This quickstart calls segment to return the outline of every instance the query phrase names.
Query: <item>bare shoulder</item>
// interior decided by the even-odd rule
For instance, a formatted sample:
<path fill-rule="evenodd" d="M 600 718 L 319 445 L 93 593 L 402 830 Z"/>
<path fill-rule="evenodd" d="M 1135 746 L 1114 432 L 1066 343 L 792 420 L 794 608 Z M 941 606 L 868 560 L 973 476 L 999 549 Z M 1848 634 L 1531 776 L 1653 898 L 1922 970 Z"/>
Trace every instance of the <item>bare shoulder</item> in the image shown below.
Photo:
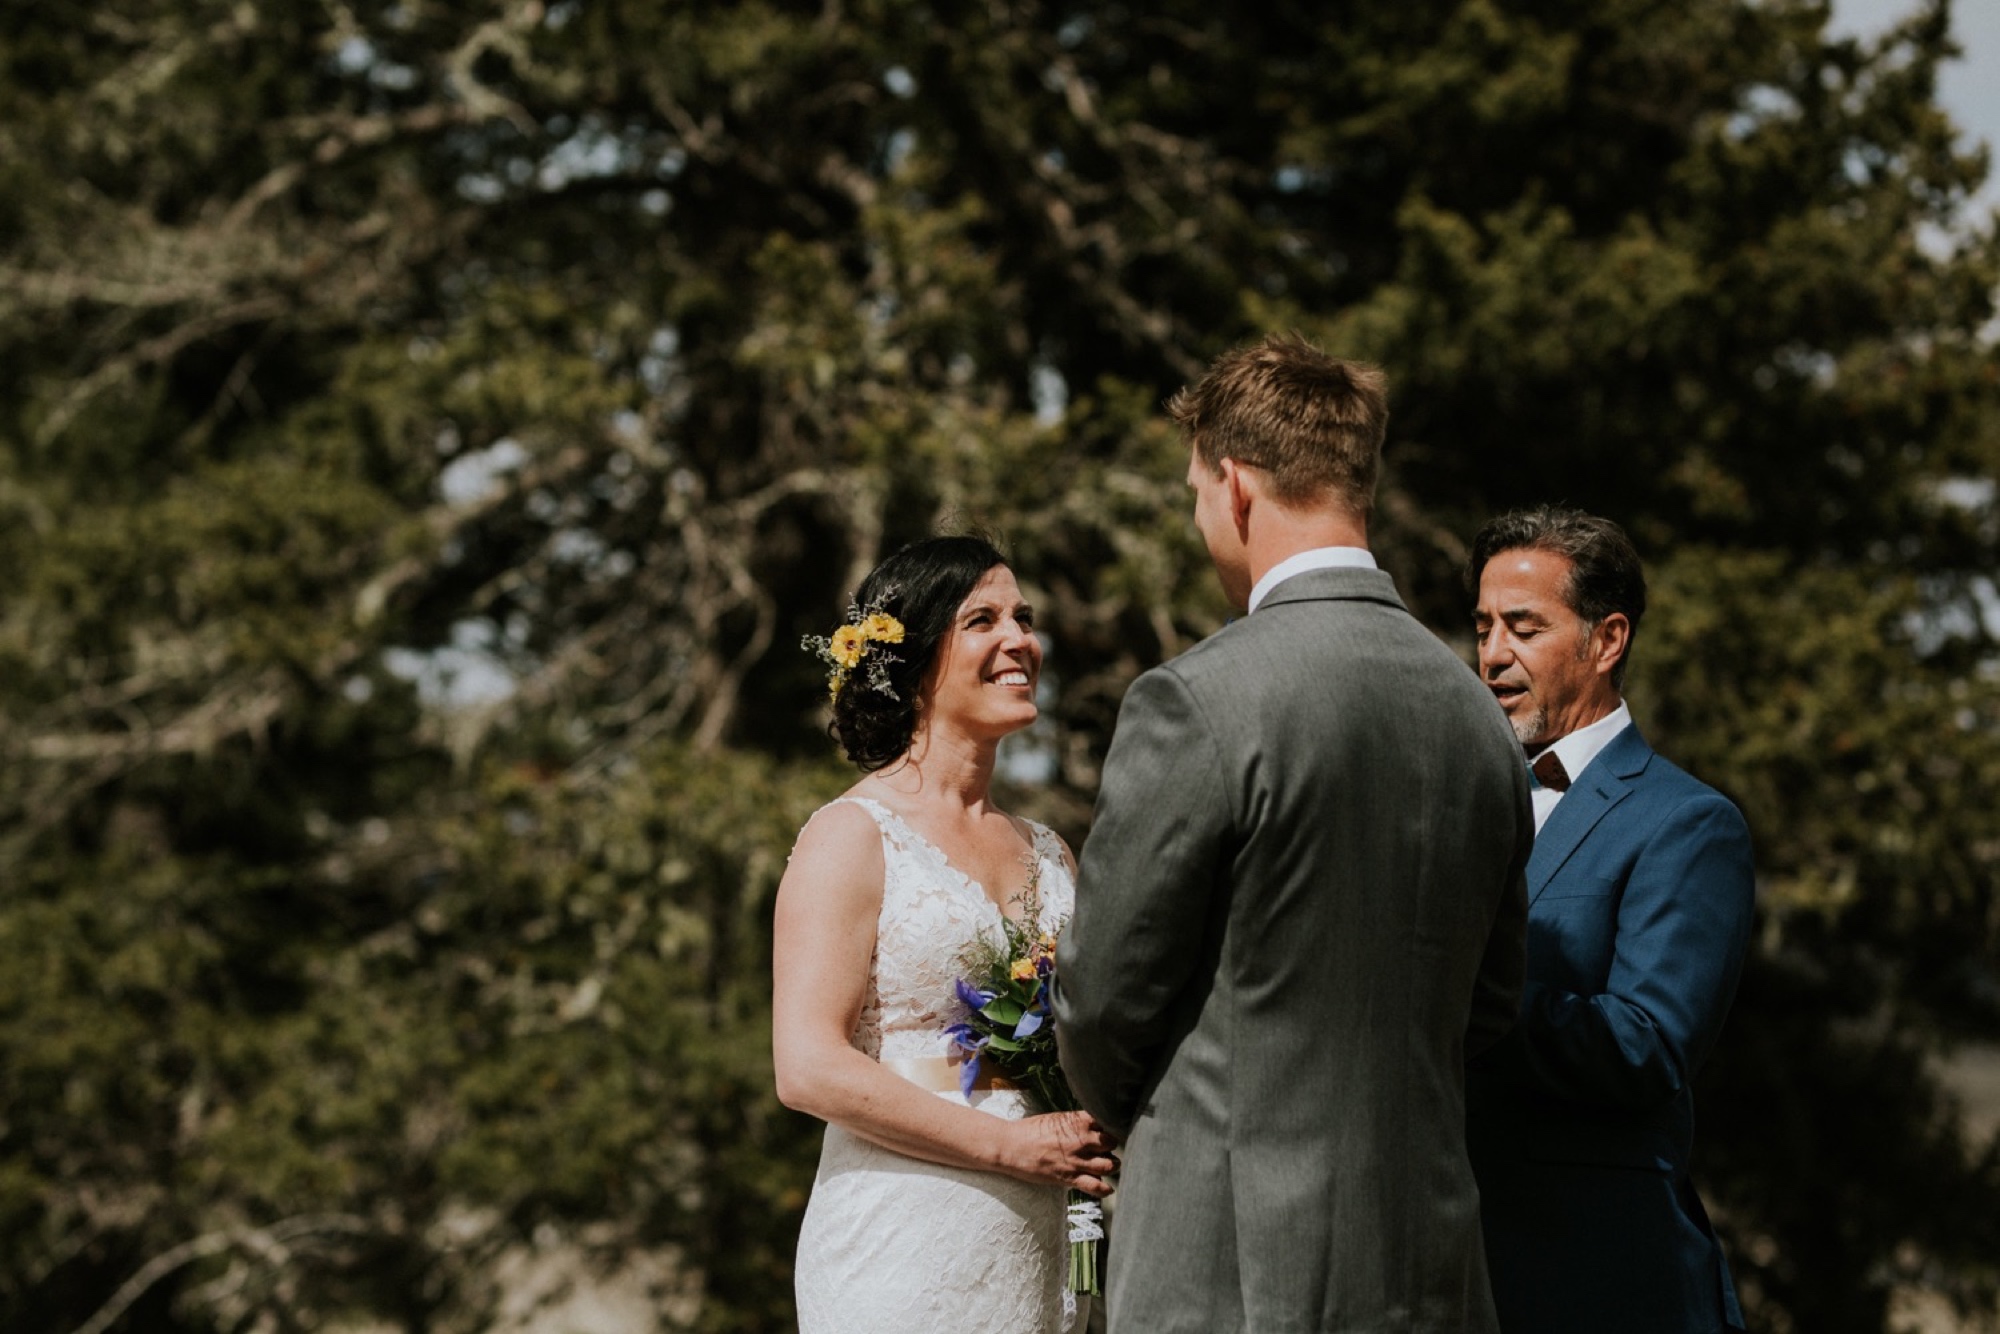
<path fill-rule="evenodd" d="M 811 815 L 801 829 L 795 844 L 795 853 L 809 848 L 822 851 L 857 850 L 862 845 L 878 841 L 880 834 L 875 818 L 863 803 L 847 795 L 823 805 Z"/>
<path fill-rule="evenodd" d="M 808 819 L 795 842 L 785 880 L 803 879 L 879 887 L 884 868 L 880 830 L 872 813 L 858 801 L 843 799 L 824 805 Z"/>

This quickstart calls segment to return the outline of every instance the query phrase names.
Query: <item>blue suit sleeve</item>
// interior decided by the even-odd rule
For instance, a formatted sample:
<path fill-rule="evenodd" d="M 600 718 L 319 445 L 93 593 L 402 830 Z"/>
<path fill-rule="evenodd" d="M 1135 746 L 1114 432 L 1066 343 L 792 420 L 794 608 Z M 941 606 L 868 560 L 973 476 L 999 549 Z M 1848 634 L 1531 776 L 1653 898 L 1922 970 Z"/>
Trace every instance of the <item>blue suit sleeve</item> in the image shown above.
<path fill-rule="evenodd" d="M 1616 912 L 1613 956 L 1604 992 L 1586 996 L 1530 981 L 1524 993 L 1522 1022 L 1494 1054 L 1505 1076 L 1546 1097 L 1595 1109 L 1641 1111 L 1666 1103 L 1689 1084 L 1719 1033 L 1736 988 L 1749 938 L 1754 902 L 1754 875 L 1748 829 L 1739 811 L 1721 795 L 1708 792 L 1683 801 L 1659 824 L 1633 863 Z"/>
<path fill-rule="evenodd" d="M 1199 964 L 1215 902 L 1229 816 L 1216 743 L 1196 701 L 1172 671 L 1157 669 L 1135 680 L 1122 704 L 1081 863 L 1076 906 L 1059 951 L 1054 1004 L 1061 1061 L 1081 1104 L 1117 1135 L 1130 1131 L 1174 1021 L 1174 1009 Z"/>

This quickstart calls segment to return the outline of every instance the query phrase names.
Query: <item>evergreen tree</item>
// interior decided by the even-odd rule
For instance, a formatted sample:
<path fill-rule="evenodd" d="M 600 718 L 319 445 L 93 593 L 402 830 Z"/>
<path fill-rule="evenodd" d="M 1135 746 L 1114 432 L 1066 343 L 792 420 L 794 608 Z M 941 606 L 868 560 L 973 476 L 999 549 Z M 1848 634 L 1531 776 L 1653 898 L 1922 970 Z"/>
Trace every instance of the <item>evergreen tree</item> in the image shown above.
<path fill-rule="evenodd" d="M 769 898 L 794 828 L 840 786 L 802 633 L 826 631 L 869 563 L 938 523 L 983 522 L 1005 537 L 1051 631 L 1059 698 L 1029 743 L 1050 773 L 1012 798 L 1079 839 L 1124 683 L 1221 623 L 1159 401 L 1225 346 L 1282 326 L 1389 367 L 1396 407 L 1375 545 L 1420 615 L 1469 649 L 1460 564 L 1476 523 L 1512 504 L 1565 499 L 1625 521 L 1655 575 L 1631 693 L 1650 740 L 1743 804 L 1758 842 L 1762 935 L 1704 1095 L 1703 1176 L 1761 1330 L 1880 1331 L 1899 1288 L 1995 1308 L 2000 1148 L 1966 1144 L 1929 1062 L 1955 1042 L 2000 1036 L 2000 693 L 1991 571 L 2000 565 L 2000 389 L 1990 337 L 2000 238 L 1965 206 L 1987 167 L 1934 103 L 1935 70 L 1953 51 L 1944 0 L 1872 43 L 1830 38 L 1819 0 L 1422 0 L 1259 7 L 862 0 L 852 6 L 499 0 L 294 7 L 137 0 L 111 8 L 15 6 L 0 30 L 0 726 L 0 1324 L 9 1329 L 486 1328 L 503 1258 L 542 1236 L 568 1237 L 609 1270 L 649 1255 L 663 1325 L 719 1331 L 779 1328 L 816 1133 L 771 1099 L 765 1045 Z"/>

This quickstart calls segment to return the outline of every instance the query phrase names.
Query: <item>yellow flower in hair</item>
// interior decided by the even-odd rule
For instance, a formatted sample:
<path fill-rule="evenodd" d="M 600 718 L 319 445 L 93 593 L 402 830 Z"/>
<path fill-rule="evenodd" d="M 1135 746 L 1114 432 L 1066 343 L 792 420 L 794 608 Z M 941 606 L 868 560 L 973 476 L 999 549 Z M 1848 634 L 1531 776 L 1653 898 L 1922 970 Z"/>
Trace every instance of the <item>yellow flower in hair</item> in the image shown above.
<path fill-rule="evenodd" d="M 863 610 L 850 601 L 847 621 L 830 636 L 803 635 L 800 647 L 818 656 L 830 670 L 827 683 L 830 698 L 836 700 L 854 670 L 865 665 L 868 688 L 894 700 L 898 696 L 888 670 L 901 659 L 885 645 L 902 643 L 906 633 L 902 624 L 894 617 L 881 610 L 884 600 L 893 595 L 894 589 L 886 589 Z"/>
<path fill-rule="evenodd" d="M 860 625 L 861 634 L 869 641 L 889 643 L 902 643 L 905 636 L 905 629 L 901 622 L 894 617 L 882 612 L 876 612 L 867 616 Z"/>
<path fill-rule="evenodd" d="M 834 632 L 829 641 L 829 652 L 834 662 L 844 669 L 851 669 L 859 663 L 866 649 L 868 638 L 861 625 L 844 625 Z"/>

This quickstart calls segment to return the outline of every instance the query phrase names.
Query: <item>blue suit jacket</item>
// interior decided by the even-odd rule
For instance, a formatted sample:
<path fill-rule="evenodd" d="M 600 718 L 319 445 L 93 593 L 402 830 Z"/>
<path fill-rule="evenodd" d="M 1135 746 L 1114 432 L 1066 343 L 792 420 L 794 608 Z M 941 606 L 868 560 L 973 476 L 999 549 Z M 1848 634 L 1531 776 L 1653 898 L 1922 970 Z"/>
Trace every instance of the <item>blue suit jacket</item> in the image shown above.
<path fill-rule="evenodd" d="M 1728 1267 L 1688 1174 L 1695 1118 L 1690 1086 L 1730 1007 L 1750 935 L 1754 893 L 1750 840 L 1744 818 L 1727 799 L 1657 755 L 1629 726 L 1574 780 L 1538 836 L 1528 867 L 1527 977 L 1520 1023 L 1510 1036 L 1473 1066 L 1468 1094 L 1468 1140 L 1480 1190 L 1486 1249 L 1502 1328 L 1509 1334 L 1702 1334 L 1743 1325 Z"/>

